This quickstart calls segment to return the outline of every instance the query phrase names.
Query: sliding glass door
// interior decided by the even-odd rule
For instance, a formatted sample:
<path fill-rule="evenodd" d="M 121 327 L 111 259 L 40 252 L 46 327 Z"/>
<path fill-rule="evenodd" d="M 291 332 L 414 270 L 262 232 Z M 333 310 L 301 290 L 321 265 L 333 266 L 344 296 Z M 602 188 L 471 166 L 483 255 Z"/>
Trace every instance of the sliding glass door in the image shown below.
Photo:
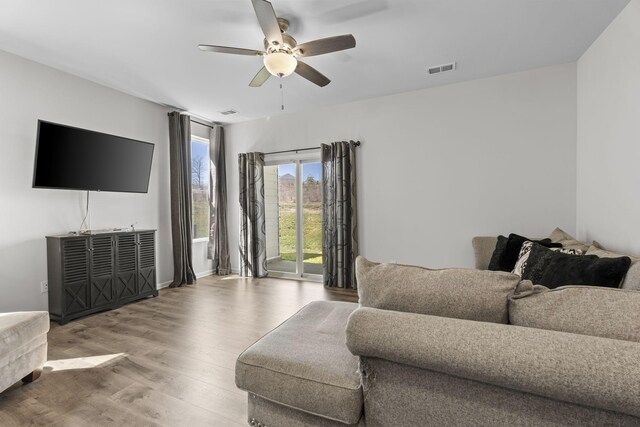
<path fill-rule="evenodd" d="M 322 274 L 322 220 L 321 163 L 314 159 L 296 159 L 266 162 L 265 171 L 265 202 L 268 270 L 271 276 L 320 278 Z"/>

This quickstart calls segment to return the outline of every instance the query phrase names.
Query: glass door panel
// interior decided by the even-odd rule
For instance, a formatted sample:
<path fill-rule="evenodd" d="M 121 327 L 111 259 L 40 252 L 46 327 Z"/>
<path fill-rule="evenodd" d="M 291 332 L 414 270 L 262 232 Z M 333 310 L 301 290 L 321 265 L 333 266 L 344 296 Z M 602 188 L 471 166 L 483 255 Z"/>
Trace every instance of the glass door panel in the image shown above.
<path fill-rule="evenodd" d="M 297 165 L 292 163 L 269 166 L 265 166 L 264 170 L 265 180 L 265 213 L 267 245 L 267 267 L 269 271 L 298 274 L 296 240 L 297 221 L 296 208 L 296 173 Z"/>
<path fill-rule="evenodd" d="M 301 163 L 302 173 L 302 198 L 301 202 L 302 216 L 302 262 L 303 260 L 302 271 L 305 274 L 322 275 L 322 208 L 321 163 L 317 162 Z"/>

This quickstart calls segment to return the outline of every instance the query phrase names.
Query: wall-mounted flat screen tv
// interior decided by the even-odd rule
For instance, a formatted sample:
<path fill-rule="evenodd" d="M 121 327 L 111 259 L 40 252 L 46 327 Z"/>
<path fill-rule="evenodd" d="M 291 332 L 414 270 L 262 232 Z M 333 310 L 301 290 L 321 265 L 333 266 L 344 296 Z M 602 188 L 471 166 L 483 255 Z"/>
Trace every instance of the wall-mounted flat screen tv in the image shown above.
<path fill-rule="evenodd" d="M 39 120 L 38 129 L 33 182 L 33 188 L 73 189 L 77 190 L 146 193 L 148 189 L 154 146 L 150 143 Z"/>

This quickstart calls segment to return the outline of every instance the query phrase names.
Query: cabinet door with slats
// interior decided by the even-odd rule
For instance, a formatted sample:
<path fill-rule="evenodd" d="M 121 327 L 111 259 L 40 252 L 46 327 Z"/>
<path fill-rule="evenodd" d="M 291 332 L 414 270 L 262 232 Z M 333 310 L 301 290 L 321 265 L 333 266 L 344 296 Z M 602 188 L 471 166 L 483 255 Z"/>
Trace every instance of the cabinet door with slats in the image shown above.
<path fill-rule="evenodd" d="M 139 268 L 138 279 L 139 293 L 156 292 L 155 261 L 155 232 L 143 232 L 138 234 L 138 262 Z"/>
<path fill-rule="evenodd" d="M 94 236 L 91 240 L 91 284 L 90 288 L 91 304 L 92 308 L 104 306 L 112 303 L 115 299 L 114 274 L 115 269 L 114 248 L 114 237 L 109 235 L 104 236 Z"/>
<path fill-rule="evenodd" d="M 137 248 L 136 235 L 132 233 L 130 234 L 116 235 L 116 296 L 117 300 L 124 300 L 134 298 L 138 295 L 137 278 L 137 256 L 136 258 Z"/>
<path fill-rule="evenodd" d="M 62 307 L 64 316 L 86 310 L 89 306 L 89 242 L 88 238 L 81 238 L 65 239 L 62 244 L 63 279 L 62 294 Z"/>

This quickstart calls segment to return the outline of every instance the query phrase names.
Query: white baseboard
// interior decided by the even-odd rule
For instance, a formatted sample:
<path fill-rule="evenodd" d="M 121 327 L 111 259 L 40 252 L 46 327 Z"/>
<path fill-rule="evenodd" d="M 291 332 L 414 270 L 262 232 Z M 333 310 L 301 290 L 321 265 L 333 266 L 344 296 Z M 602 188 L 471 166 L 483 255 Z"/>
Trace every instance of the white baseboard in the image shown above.
<path fill-rule="evenodd" d="M 196 278 L 200 278 L 213 275 L 215 271 L 211 270 L 207 270 L 207 271 L 196 273 Z M 172 280 L 164 282 L 161 283 L 157 283 L 156 288 L 158 290 L 166 288 L 172 283 Z M 239 269 L 233 269 L 232 267 L 231 272 L 233 274 L 239 274 Z"/>
<path fill-rule="evenodd" d="M 199 272 L 201 273 L 196 273 L 196 278 L 199 278 L 213 275 L 214 273 L 214 271 L 212 270 L 207 270 L 209 271 Z"/>
<path fill-rule="evenodd" d="M 157 289 L 163 289 L 169 287 L 169 285 L 174 281 L 165 281 L 167 282 L 157 283 L 156 288 Z"/>

